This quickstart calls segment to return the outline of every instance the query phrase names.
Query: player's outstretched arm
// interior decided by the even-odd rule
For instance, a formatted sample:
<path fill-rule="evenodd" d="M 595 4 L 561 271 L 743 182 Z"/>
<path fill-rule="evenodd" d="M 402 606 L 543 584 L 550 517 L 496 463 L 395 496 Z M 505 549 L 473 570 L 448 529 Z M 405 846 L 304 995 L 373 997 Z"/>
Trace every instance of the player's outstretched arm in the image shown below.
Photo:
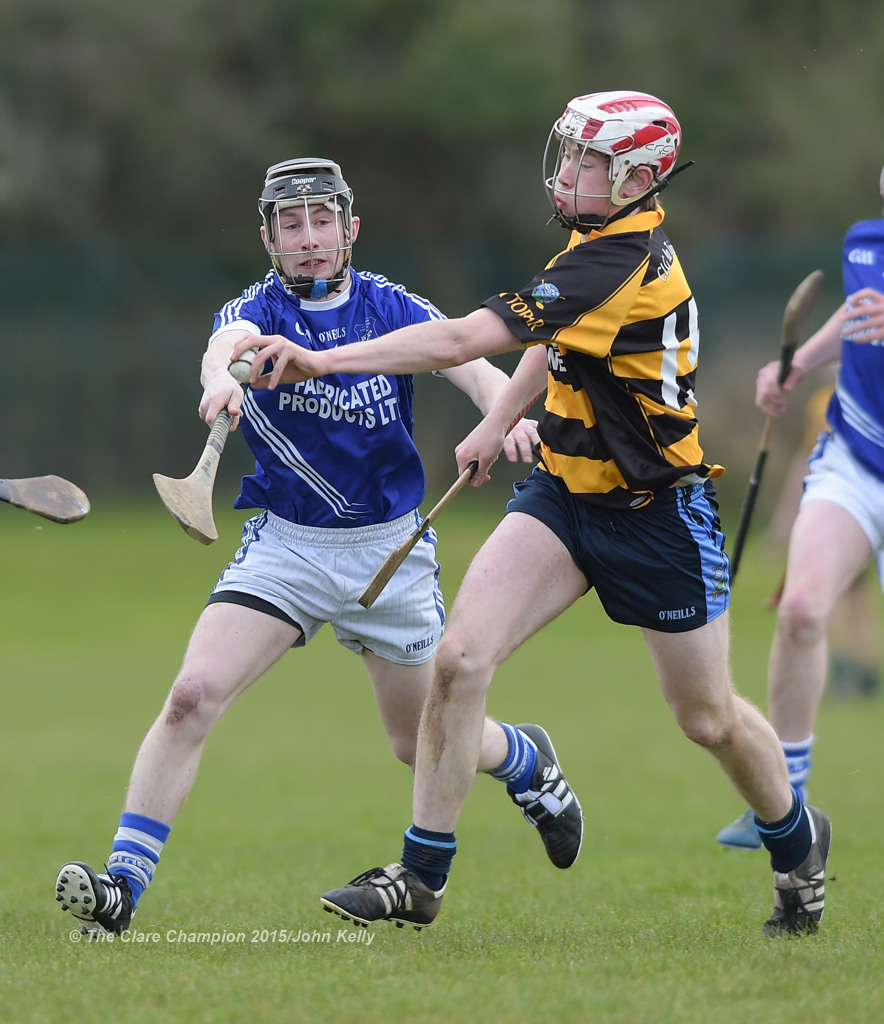
<path fill-rule="evenodd" d="M 241 340 L 235 345 L 232 358 L 237 359 L 248 347 L 256 347 L 260 351 L 253 364 L 251 381 L 252 387 L 273 389 L 281 383 L 296 383 L 310 378 L 333 373 L 367 373 L 399 374 L 427 372 L 460 365 L 470 360 L 511 350 L 518 347 L 518 342 L 497 315 L 484 308 L 463 318 L 431 321 L 407 326 L 377 338 L 316 352 L 298 346 L 279 336 L 264 336 Z M 262 376 L 260 368 L 268 358 L 273 362 L 273 370 Z"/>

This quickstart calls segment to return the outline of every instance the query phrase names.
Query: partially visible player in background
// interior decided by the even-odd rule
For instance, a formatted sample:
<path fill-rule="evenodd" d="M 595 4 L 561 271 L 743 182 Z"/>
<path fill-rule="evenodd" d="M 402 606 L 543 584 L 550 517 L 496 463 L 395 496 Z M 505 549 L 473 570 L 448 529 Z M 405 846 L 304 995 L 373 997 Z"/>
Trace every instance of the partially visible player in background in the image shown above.
<path fill-rule="evenodd" d="M 826 411 L 828 428 L 821 434 L 809 458 L 800 507 L 791 530 L 785 576 L 768 666 L 768 715 L 784 749 L 792 785 L 803 794 L 811 767 L 816 715 L 825 688 L 828 666 L 827 632 L 835 606 L 884 548 L 884 259 L 884 218 L 856 222 L 847 230 L 843 245 L 843 276 L 846 299 L 821 328 L 796 350 L 788 378 L 779 386 L 779 360 L 767 364 L 758 371 L 756 405 L 769 416 L 780 416 L 786 409 L 789 395 L 809 373 L 825 365 L 840 363 L 835 389 Z M 761 844 L 751 816 L 746 812 L 716 836 L 723 846 L 756 849 Z M 884 169 L 878 189 L 884 198 Z"/>
<path fill-rule="evenodd" d="M 881 584 L 873 564 L 869 563 L 838 601 L 831 614 L 827 633 L 829 662 L 825 692 L 838 697 L 872 697 L 880 690 L 881 630 L 874 592 Z M 771 518 L 768 541 L 771 548 L 778 550 L 787 545 L 799 506 L 809 457 L 820 435 L 829 430 L 826 413 L 832 395 L 837 367 L 833 367 L 833 382 L 816 387 L 808 400 L 804 413 L 801 446 L 788 467 L 778 503 Z M 779 604 L 786 575 L 764 604 L 767 609 L 775 609 Z"/>
<path fill-rule="evenodd" d="M 202 364 L 200 414 L 210 425 L 223 408 L 233 415 L 256 459 L 255 473 L 244 477 L 236 508 L 262 510 L 244 524 L 241 547 L 218 581 L 196 625 L 181 668 L 163 708 L 140 747 L 104 874 L 77 860 L 64 864 L 56 879 L 56 900 L 89 931 L 124 932 L 154 872 L 173 822 L 193 786 L 207 736 L 228 706 L 290 648 L 303 646 L 328 622 L 341 644 L 360 655 L 372 683 L 378 711 L 397 758 L 413 766 L 417 732 L 444 623 L 434 532 L 428 530 L 369 611 L 357 599 L 388 552 L 413 532 L 425 492 L 423 467 L 413 440 L 413 376 L 374 373 L 338 374 L 273 392 L 244 390 L 228 370 L 235 342 L 280 335 L 310 350 L 328 350 L 387 333 L 401 326 L 444 319 L 435 305 L 379 275 L 352 269 L 350 255 L 361 225 L 353 210 L 353 195 L 336 162 L 308 157 L 270 166 L 259 202 L 262 240 L 274 267 L 218 313 Z M 583 828 L 580 805 L 558 768 L 550 739 L 539 725 L 519 727 L 487 720 L 478 769 L 502 780 L 528 822 L 537 828 L 553 863 L 568 868 L 579 852 Z M 506 374 L 482 359 L 443 373 L 486 413 L 509 380 Z M 532 463 L 537 424 L 523 419 L 506 440 L 508 458 Z M 341 805 L 330 798 L 329 818 L 341 815 Z M 293 789 L 293 827 L 297 827 L 297 791 Z"/>

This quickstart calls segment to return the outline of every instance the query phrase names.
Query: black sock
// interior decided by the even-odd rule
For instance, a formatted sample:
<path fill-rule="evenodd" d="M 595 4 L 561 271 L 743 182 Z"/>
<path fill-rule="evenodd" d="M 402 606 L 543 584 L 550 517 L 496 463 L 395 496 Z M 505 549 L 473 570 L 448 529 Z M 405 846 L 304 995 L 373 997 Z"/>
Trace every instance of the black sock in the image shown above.
<path fill-rule="evenodd" d="M 789 813 L 777 822 L 764 822 L 755 815 L 755 822 L 765 848 L 769 851 L 771 867 L 777 872 L 784 873 L 791 871 L 804 861 L 809 851 L 812 839 L 810 823 L 803 804 L 793 788 L 793 804 Z"/>
<path fill-rule="evenodd" d="M 404 834 L 402 865 L 410 871 L 418 875 L 422 882 L 434 891 L 441 889 L 450 870 L 452 859 L 456 852 L 456 842 L 454 833 L 435 832 L 412 825 Z"/>

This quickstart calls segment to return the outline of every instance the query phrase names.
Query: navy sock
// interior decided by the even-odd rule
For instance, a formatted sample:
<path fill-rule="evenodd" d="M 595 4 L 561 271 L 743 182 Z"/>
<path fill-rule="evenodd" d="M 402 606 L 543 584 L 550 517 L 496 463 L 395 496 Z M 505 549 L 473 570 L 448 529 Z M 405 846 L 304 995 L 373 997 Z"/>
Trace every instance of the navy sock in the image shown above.
<path fill-rule="evenodd" d="M 507 756 L 498 767 L 489 773 L 492 777 L 506 783 L 509 789 L 516 794 L 524 793 L 529 788 L 534 773 L 537 749 L 531 739 L 514 726 L 501 722 L 499 724 L 507 736 L 508 748 Z"/>
<path fill-rule="evenodd" d="M 422 882 L 435 891 L 441 889 L 450 870 L 453 857 L 456 852 L 456 841 L 454 833 L 436 832 L 413 825 L 404 833 L 402 864 L 410 871 L 418 875 Z"/>
<path fill-rule="evenodd" d="M 793 805 L 788 815 L 776 822 L 764 822 L 755 815 L 755 822 L 765 848 L 769 851 L 771 867 L 777 872 L 786 873 L 797 867 L 806 857 L 810 849 L 812 838 L 810 824 L 803 804 L 793 787 Z"/>

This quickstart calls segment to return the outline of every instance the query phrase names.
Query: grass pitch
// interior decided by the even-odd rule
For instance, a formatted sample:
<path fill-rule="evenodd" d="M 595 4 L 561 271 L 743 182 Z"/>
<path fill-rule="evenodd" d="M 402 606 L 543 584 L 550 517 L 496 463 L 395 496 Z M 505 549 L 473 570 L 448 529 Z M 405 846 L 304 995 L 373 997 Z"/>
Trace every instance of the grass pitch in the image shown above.
<path fill-rule="evenodd" d="M 764 854 L 722 851 L 712 837 L 743 808 L 710 757 L 681 737 L 660 695 L 638 632 L 609 623 L 591 595 L 532 640 L 501 669 L 491 691 L 489 712 L 511 721 L 538 721 L 548 728 L 586 814 L 587 836 L 581 859 L 570 871 L 556 871 L 498 782 L 479 777 L 458 828 L 460 848 L 441 915 L 423 934 L 382 925 L 355 931 L 321 910 L 317 896 L 371 866 L 397 859 L 410 814 L 411 776 L 390 754 L 360 664 L 324 630 L 307 651 L 291 652 L 231 709 L 209 740 L 196 788 L 172 830 L 160 868 L 126 942 L 83 944 L 54 901 L 53 883 L 60 863 L 79 858 L 100 866 L 108 855 L 134 754 L 171 684 L 204 598 L 238 542 L 240 518 L 215 500 L 220 540 L 208 549 L 187 538 L 156 501 L 140 507 L 96 505 L 87 520 L 64 528 L 7 507 L 0 508 L 5 580 L 0 636 L 3 673 L 1 767 L 4 779 L 0 873 L 0 1017 L 6 1024 L 82 1022 L 343 1022 L 530 1021 L 671 1024 L 860 1022 L 884 1019 L 879 892 L 884 828 L 879 810 L 883 761 L 879 701 L 827 700 L 820 716 L 811 796 L 834 820 L 828 904 L 821 932 L 800 941 L 770 941 L 759 932 L 771 906 L 771 877 Z M 760 608 L 779 571 L 749 544 L 732 606 L 733 664 L 739 689 L 762 705 L 772 617 Z M 498 516 L 470 493 L 439 522 L 443 585 L 450 602 L 471 556 Z"/>

